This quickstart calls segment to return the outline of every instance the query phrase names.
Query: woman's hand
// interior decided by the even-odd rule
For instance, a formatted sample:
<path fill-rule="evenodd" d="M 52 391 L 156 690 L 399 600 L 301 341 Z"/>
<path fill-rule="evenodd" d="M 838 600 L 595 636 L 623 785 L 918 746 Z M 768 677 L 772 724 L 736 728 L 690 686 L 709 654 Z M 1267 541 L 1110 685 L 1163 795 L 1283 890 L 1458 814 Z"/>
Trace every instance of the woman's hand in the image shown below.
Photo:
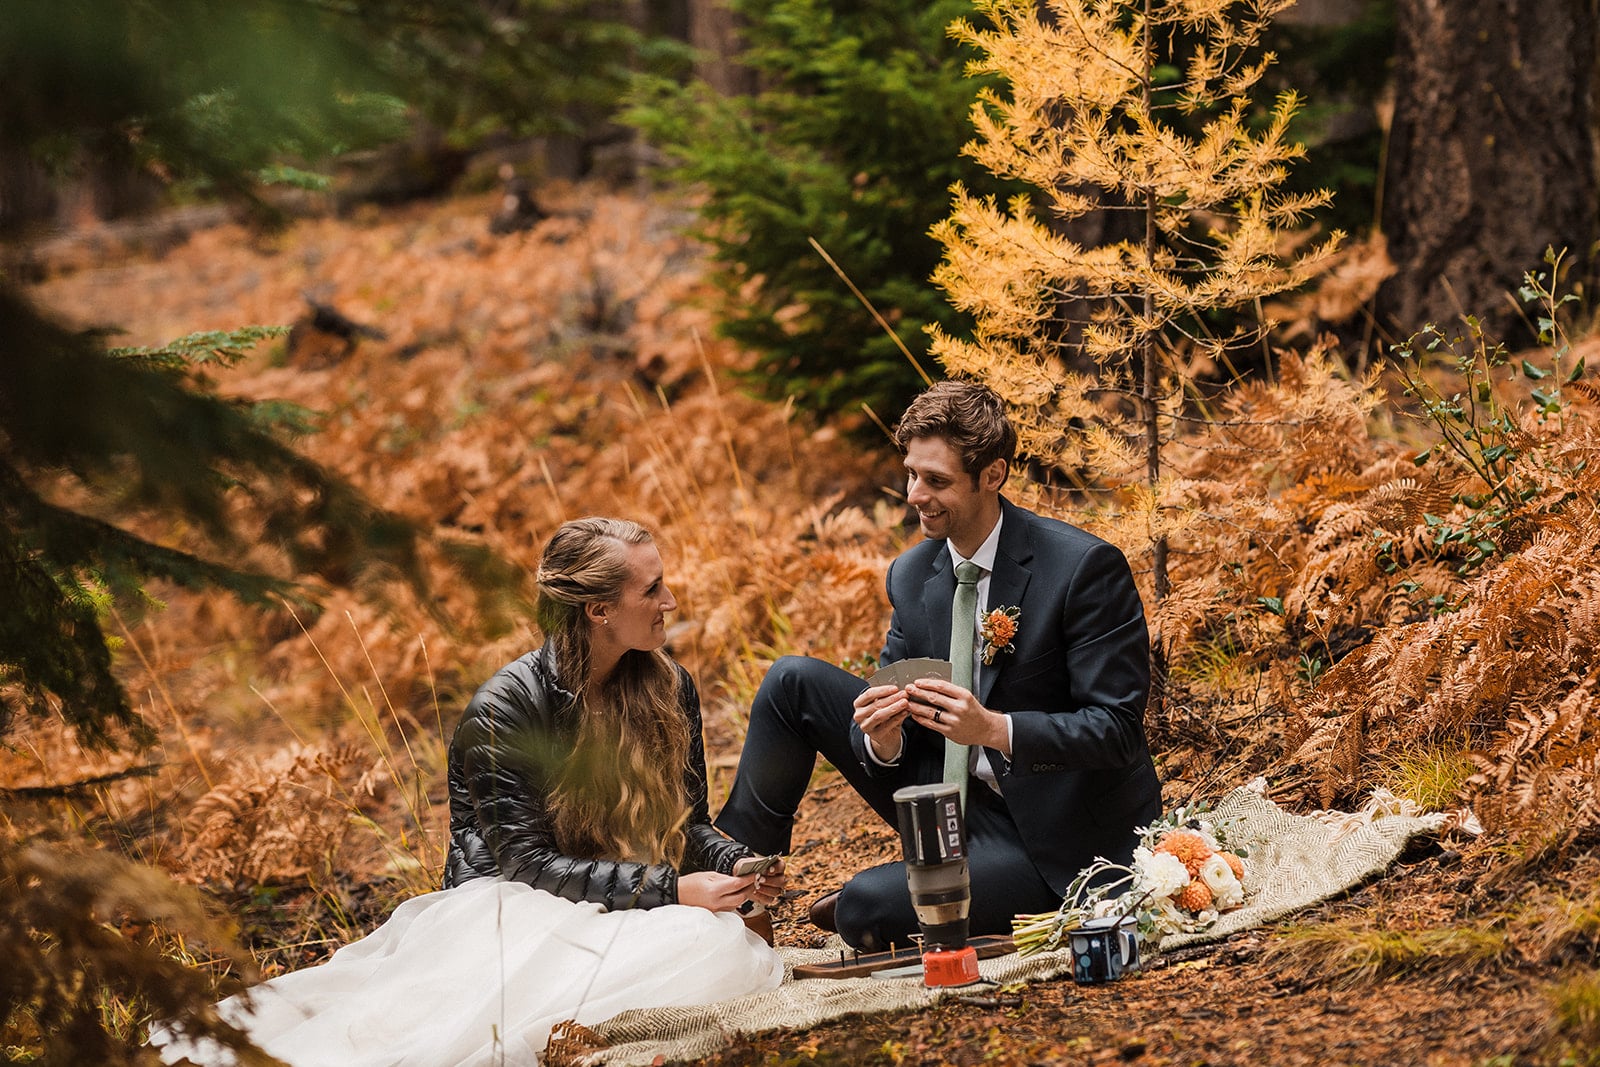
<path fill-rule="evenodd" d="M 752 900 L 764 906 L 774 905 L 787 884 L 783 858 L 778 858 L 766 871 L 758 875 L 727 875 L 710 872 L 700 872 L 680 876 L 678 883 L 678 899 L 681 904 L 702 907 L 714 912 L 736 909 L 748 900 Z"/>
<path fill-rule="evenodd" d="M 743 876 L 728 875 L 712 872 L 698 872 L 681 876 L 678 880 L 678 903 L 701 907 L 713 912 L 734 910 L 751 897 L 760 876 L 753 875 Z"/>

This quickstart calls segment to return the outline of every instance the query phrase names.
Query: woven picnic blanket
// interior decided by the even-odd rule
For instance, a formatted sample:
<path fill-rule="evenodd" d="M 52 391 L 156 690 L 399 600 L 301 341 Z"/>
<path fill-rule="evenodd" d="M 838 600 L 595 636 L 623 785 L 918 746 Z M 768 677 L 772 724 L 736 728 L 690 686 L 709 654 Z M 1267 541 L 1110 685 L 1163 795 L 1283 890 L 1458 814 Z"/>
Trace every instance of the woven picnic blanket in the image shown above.
<path fill-rule="evenodd" d="M 1148 953 L 1220 939 L 1338 895 L 1385 872 L 1415 836 L 1438 831 L 1446 822 L 1446 816 L 1403 813 L 1380 804 L 1358 813 L 1319 813 L 1320 817 L 1291 815 L 1251 788 L 1237 789 L 1223 798 L 1208 817 L 1227 826 L 1229 841 L 1249 845 L 1250 885 L 1244 906 L 1224 914 L 1204 932 L 1171 935 L 1144 949 Z M 883 1012 L 932 1005 L 953 990 L 925 988 L 917 978 L 792 979 L 792 967 L 838 957 L 837 946 L 814 950 L 781 949 L 788 973 L 783 984 L 774 990 L 705 1006 L 630 1010 L 591 1028 L 609 1047 L 591 1054 L 589 1064 L 649 1064 L 654 1058 L 687 1059 L 712 1053 L 736 1034 L 783 1028 L 804 1028 L 853 1013 Z M 1021 957 L 1015 953 L 980 962 L 981 976 L 1003 984 L 1049 979 L 1071 971 L 1071 952 L 1062 950 Z"/>

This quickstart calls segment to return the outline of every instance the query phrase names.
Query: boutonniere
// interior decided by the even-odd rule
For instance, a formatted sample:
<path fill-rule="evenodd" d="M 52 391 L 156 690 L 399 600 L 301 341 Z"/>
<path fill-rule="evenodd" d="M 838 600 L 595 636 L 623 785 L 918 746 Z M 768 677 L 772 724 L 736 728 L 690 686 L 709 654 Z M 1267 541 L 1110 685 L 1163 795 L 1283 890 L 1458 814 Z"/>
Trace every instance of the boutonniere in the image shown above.
<path fill-rule="evenodd" d="M 982 653 L 982 661 L 985 666 L 991 665 L 995 656 L 1001 652 L 1009 653 L 1014 651 L 1013 640 L 1019 630 L 1020 608 L 1015 606 L 993 608 L 983 616 L 980 633 L 985 642 Z"/>

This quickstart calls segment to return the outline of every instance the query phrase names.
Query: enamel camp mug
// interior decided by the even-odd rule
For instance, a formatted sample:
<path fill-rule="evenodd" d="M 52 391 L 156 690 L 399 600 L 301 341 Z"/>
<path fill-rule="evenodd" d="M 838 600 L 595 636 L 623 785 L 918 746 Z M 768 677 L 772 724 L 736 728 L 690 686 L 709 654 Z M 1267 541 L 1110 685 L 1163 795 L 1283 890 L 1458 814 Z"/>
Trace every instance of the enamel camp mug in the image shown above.
<path fill-rule="evenodd" d="M 1135 918 L 1109 916 L 1085 921 L 1080 927 L 1070 932 L 1070 945 L 1073 956 L 1073 974 L 1075 982 L 1088 984 L 1112 981 L 1140 968 L 1137 924 Z"/>

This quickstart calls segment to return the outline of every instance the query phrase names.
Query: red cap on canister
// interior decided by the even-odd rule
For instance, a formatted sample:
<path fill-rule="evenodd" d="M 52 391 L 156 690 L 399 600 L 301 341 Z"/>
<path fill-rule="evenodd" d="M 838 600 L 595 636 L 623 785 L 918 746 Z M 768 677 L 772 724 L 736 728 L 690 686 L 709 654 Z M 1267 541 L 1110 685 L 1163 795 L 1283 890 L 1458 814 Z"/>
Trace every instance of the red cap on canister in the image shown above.
<path fill-rule="evenodd" d="M 979 980 L 978 957 L 975 947 L 968 946 L 958 949 L 936 948 L 923 953 L 924 985 L 929 988 L 938 987 L 968 985 Z"/>

